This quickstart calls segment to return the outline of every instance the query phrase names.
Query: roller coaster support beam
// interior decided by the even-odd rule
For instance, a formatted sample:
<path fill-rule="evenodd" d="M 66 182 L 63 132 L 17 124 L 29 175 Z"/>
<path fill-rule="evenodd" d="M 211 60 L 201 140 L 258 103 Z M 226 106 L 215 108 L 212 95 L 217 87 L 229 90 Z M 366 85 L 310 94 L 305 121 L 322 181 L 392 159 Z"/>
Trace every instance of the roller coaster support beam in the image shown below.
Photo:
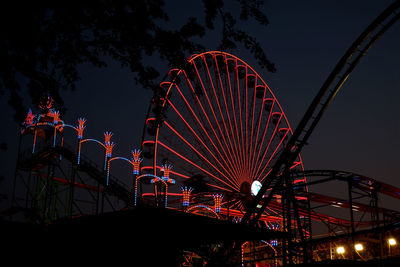
<path fill-rule="evenodd" d="M 354 242 L 355 227 L 354 222 L 353 204 L 352 191 L 352 179 L 349 179 L 348 182 L 348 197 L 350 214 L 351 226 L 351 235 L 352 247 L 354 248 L 355 243 Z M 355 259 L 356 259 L 356 253 L 354 249 L 351 251 L 353 251 L 352 258 Z"/>
<path fill-rule="evenodd" d="M 278 187 L 282 184 L 283 177 L 280 175 L 285 168 L 290 168 L 302 149 L 324 113 L 332 101 L 355 67 L 376 41 L 380 37 L 400 18 L 400 13 L 395 13 L 400 6 L 400 0 L 396 0 L 387 8 L 368 26 L 354 42 L 337 64 L 322 86 L 303 117 L 286 146 L 274 165 L 262 186 L 257 195 L 249 206 L 242 220 L 243 223 L 254 223 L 258 220 L 276 192 Z M 272 188 L 268 195 L 264 198 L 264 203 L 261 208 L 257 207 L 269 188 Z M 339 79 L 335 86 L 334 84 L 335 79 Z M 329 91 L 329 95 L 326 96 Z"/>

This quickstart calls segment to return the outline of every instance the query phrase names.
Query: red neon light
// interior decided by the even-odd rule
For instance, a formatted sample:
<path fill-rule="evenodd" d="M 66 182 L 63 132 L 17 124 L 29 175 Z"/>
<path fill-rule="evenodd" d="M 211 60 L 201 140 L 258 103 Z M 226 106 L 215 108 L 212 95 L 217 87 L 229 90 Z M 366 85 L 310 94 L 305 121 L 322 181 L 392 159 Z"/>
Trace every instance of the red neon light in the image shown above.
<path fill-rule="evenodd" d="M 189 163 L 194 166 L 206 173 L 217 180 L 223 183 L 231 188 L 236 191 L 238 189 L 222 180 L 216 176 L 206 170 L 202 168 L 198 165 L 188 159 L 161 142 L 162 141 L 158 141 L 159 144 L 173 153 Z M 227 190 L 230 191 L 232 190 Z"/>
<path fill-rule="evenodd" d="M 249 164 L 248 168 L 250 169 L 253 164 L 252 150 L 253 146 L 253 137 L 254 119 L 255 109 L 256 93 L 257 77 L 258 76 L 254 75 L 254 85 L 253 96 L 252 115 L 251 124 L 250 141 L 250 145 L 248 155 L 250 163 Z M 262 113 L 262 108 L 261 111 Z M 249 75 L 251 75 L 250 73 Z"/>
<path fill-rule="evenodd" d="M 181 135 L 166 121 L 164 123 L 177 135 L 192 149 L 200 156 L 211 166 L 218 172 L 223 176 L 229 181 L 232 181 L 226 176 L 214 165 L 203 155 L 195 148 Z M 239 189 L 239 187 L 236 183 L 234 186 L 238 189 Z M 188 162 L 190 162 L 189 159 Z"/>
<path fill-rule="evenodd" d="M 170 172 L 172 168 L 172 165 L 168 164 L 165 164 L 161 166 L 161 170 L 163 173 L 163 179 L 167 179 L 168 181 L 170 173 Z"/>
<path fill-rule="evenodd" d="M 33 114 L 31 109 L 29 109 L 28 113 L 25 119 L 25 125 L 28 126 L 32 125 L 33 123 L 33 121 L 35 117 L 35 115 Z"/>
<path fill-rule="evenodd" d="M 223 197 L 223 195 L 221 194 L 215 194 L 213 195 L 214 203 L 214 209 L 216 213 L 219 213 L 221 210 L 221 205 Z"/>
<path fill-rule="evenodd" d="M 261 141 L 261 144 L 258 146 L 261 148 L 263 147 L 264 139 L 265 141 L 265 136 L 269 126 L 270 121 L 272 116 L 272 112 L 270 112 L 268 116 L 267 122 L 265 127 L 263 133 Z M 255 159 L 256 159 L 255 163 L 256 164 L 251 167 L 251 174 L 254 179 L 256 179 L 256 176 L 254 175 L 255 171 L 255 169 L 259 161 L 259 160 L 261 149 L 258 149 L 257 155 Z M 272 107 L 273 109 L 273 106 L 275 102 L 273 102 Z M 276 130 L 276 127 L 275 128 Z M 257 170 L 258 172 L 258 169 Z"/>
<path fill-rule="evenodd" d="M 187 106 L 190 110 L 192 114 L 195 118 L 197 122 L 200 126 L 203 131 L 219 155 L 219 156 L 228 168 L 229 168 L 229 164 L 225 161 L 226 156 L 227 155 L 223 156 L 222 155 L 211 138 L 201 122 L 191 107 L 187 100 L 182 93 L 178 86 L 174 86 L 178 91 L 181 97 L 184 101 Z M 171 106 L 174 110 L 185 123 L 185 124 L 196 136 L 204 145 L 204 142 L 198 136 L 194 131 L 175 107 L 170 100 L 168 100 Z M 186 81 L 187 81 L 193 92 L 194 92 L 194 90 L 190 82 L 186 76 Z M 220 146 L 222 146 L 218 138 L 217 141 L 218 141 Z M 196 97 L 197 99 L 200 105 L 201 105 L 198 98 Z M 205 146 L 207 150 L 208 148 L 205 144 L 204 146 Z M 216 159 L 215 155 L 213 157 Z M 215 132 L 214 130 L 214 134 L 215 136 Z"/>
<path fill-rule="evenodd" d="M 224 116 L 223 116 L 221 108 L 219 103 L 219 99 L 216 93 L 215 87 L 213 81 L 212 83 L 212 79 L 207 62 L 204 57 L 202 58 L 206 67 L 208 76 L 209 78 L 209 83 L 210 83 L 214 93 L 215 98 L 222 120 L 224 127 L 226 132 L 228 132 L 227 129 Z M 200 83 L 202 84 L 207 100 L 207 101 L 211 109 L 213 116 L 218 128 L 226 147 L 228 148 L 228 145 L 224 135 L 219 124 L 213 107 L 206 91 L 204 87 L 202 82 Z M 233 162 L 229 160 L 231 165 L 235 166 Z M 228 135 L 229 140 L 231 148 L 232 144 Z M 199 75 L 199 80 L 201 81 L 200 77 Z M 214 60 L 216 60 L 214 56 Z M 217 62 L 216 65 L 218 65 Z M 237 167 L 236 170 L 238 170 Z"/>
<path fill-rule="evenodd" d="M 76 128 L 79 140 L 80 138 L 81 140 L 83 136 L 83 132 L 86 127 L 85 125 L 86 121 L 86 119 L 84 118 L 79 118 L 78 121 L 78 126 Z"/>
<path fill-rule="evenodd" d="M 138 174 L 139 174 L 140 165 L 143 160 L 144 159 L 140 158 L 141 151 L 137 149 L 133 150 L 132 151 L 132 157 L 133 173 L 137 175 Z"/>
<path fill-rule="evenodd" d="M 274 155 L 283 142 L 285 138 L 288 133 L 288 131 L 287 131 L 276 148 L 275 149 L 271 156 L 270 157 L 267 163 L 267 165 L 266 163 L 260 174 L 262 174 L 267 166 L 268 166 Z M 268 174 L 266 174 L 261 180 L 262 182 L 265 178 L 265 176 L 266 178 Z"/>
<path fill-rule="evenodd" d="M 113 148 L 115 145 L 115 143 L 114 142 L 110 142 L 110 140 L 113 135 L 113 133 L 109 132 L 104 132 L 104 136 L 105 140 L 104 144 L 106 149 L 106 157 L 111 157 Z"/>
<path fill-rule="evenodd" d="M 47 95 L 46 99 L 42 99 L 42 101 L 40 101 L 39 108 L 43 110 L 49 110 L 53 105 L 54 101 L 51 97 L 50 95 Z"/>
<path fill-rule="evenodd" d="M 189 187 L 184 187 L 180 188 L 182 189 L 182 194 L 183 198 L 182 201 L 182 205 L 186 207 L 189 206 L 190 202 L 190 197 L 191 193 L 193 190 L 193 188 Z"/>
<path fill-rule="evenodd" d="M 195 96 L 199 105 L 200 106 L 207 121 L 210 126 L 210 127 L 220 146 L 220 151 L 221 149 L 224 155 L 223 159 L 224 158 L 230 161 L 230 165 L 233 166 L 234 162 L 233 164 L 230 160 L 230 158 L 226 152 L 223 148 L 224 147 L 221 142 L 206 112 L 197 95 L 196 93 Z M 207 97 L 208 101 L 209 101 L 208 95 L 207 94 L 203 83 L 201 79 L 196 65 L 193 60 L 193 62 L 192 63 L 195 69 L 199 80 L 203 89 Z M 194 93 L 194 91 L 193 87 L 191 87 L 193 91 Z M 217 124 L 218 126 L 219 128 L 219 124 Z M 214 115 L 215 117 L 215 112 Z"/>
<path fill-rule="evenodd" d="M 281 116 L 278 121 L 274 129 L 274 131 L 265 150 L 264 151 L 262 158 L 257 168 L 255 173 L 255 177 L 257 177 L 258 172 L 263 162 L 267 152 L 268 152 L 270 146 L 272 141 L 274 138 L 281 119 L 282 118 L 282 114 L 280 112 Z M 263 169 L 262 170 L 260 174 L 262 174 L 265 169 L 268 165 L 271 160 L 272 160 L 273 156 L 283 141 L 283 139 L 282 138 L 279 144 L 276 148 L 273 153 L 270 157 L 267 163 L 268 164 L 265 164 Z M 260 181 L 262 181 L 261 179 Z"/>
<path fill-rule="evenodd" d="M 233 141 L 230 141 L 235 151 L 234 152 L 236 153 L 233 153 L 234 157 L 234 159 L 237 163 L 237 168 L 239 168 L 240 170 L 239 163 L 240 165 L 239 156 L 238 143 L 236 143 L 234 132 L 232 125 L 231 118 L 228 111 L 229 111 L 228 105 L 227 103 L 226 96 L 224 90 L 224 86 L 223 86 L 220 72 L 218 64 L 216 64 L 217 68 L 218 75 L 220 83 L 220 86 L 223 97 L 225 108 L 228 119 L 230 129 Z M 230 79 L 229 77 L 228 62 L 227 64 L 228 59 L 224 56 L 225 60 L 224 62 L 225 62 L 228 80 Z M 231 90 L 230 81 L 229 82 L 229 90 Z M 216 97 L 217 99 L 219 98 L 217 97 Z M 233 142 L 233 146 L 232 144 Z"/>
<path fill-rule="evenodd" d="M 54 110 L 50 110 L 48 113 L 49 116 L 53 118 L 53 121 L 56 125 L 60 120 L 60 116 L 59 112 Z"/>

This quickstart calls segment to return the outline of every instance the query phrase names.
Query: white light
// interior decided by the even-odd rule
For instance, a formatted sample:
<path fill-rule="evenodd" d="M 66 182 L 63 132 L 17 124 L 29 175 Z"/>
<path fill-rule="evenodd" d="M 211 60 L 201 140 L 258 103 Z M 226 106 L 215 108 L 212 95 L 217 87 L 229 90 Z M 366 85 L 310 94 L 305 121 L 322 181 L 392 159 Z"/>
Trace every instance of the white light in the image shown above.
<path fill-rule="evenodd" d="M 392 238 L 388 239 L 388 241 L 389 245 L 393 246 L 397 244 L 396 240 L 393 238 Z"/>
<path fill-rule="evenodd" d="M 255 180 L 252 184 L 251 187 L 251 191 L 252 195 L 255 195 L 253 196 L 257 195 L 262 186 L 262 185 L 259 181 Z"/>
<path fill-rule="evenodd" d="M 338 248 L 337 246 L 336 252 L 339 254 L 344 254 L 345 250 L 343 246 L 339 246 Z"/>
<path fill-rule="evenodd" d="M 355 250 L 358 251 L 362 251 L 363 249 L 363 245 L 359 243 L 357 244 L 355 244 Z"/>

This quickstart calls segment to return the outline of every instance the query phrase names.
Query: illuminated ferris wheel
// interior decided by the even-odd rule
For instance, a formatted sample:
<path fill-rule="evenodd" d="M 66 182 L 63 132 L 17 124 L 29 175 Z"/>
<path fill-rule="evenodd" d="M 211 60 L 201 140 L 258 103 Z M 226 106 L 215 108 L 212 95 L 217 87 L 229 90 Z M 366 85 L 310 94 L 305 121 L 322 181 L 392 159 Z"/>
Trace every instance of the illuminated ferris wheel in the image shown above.
<path fill-rule="evenodd" d="M 242 214 L 248 200 L 255 195 L 268 174 L 292 133 L 287 119 L 273 92 L 255 70 L 242 60 L 235 56 L 224 52 L 212 51 L 191 56 L 182 69 L 170 69 L 164 81 L 160 83 L 158 95 L 153 98 L 148 113 L 143 133 L 142 151 L 144 159 L 141 172 L 157 178 L 167 186 L 174 184 L 164 194 L 172 197 L 178 194 L 180 189 L 198 197 L 191 202 L 205 203 L 204 197 L 213 195 L 213 200 L 221 206 L 218 212 L 228 212 Z M 299 155 L 292 167 L 302 169 L 303 165 Z M 159 193 L 160 187 L 155 187 L 153 194 Z M 147 183 L 155 183 L 154 179 L 148 179 Z"/>

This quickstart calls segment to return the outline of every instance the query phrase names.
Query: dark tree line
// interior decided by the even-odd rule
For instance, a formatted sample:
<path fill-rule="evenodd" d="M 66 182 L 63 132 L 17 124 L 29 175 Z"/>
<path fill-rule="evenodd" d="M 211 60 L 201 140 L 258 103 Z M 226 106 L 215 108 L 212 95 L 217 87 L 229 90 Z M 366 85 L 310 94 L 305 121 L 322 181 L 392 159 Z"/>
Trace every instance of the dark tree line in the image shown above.
<path fill-rule="evenodd" d="M 171 19 L 167 14 L 163 0 L 103 0 L 99 1 L 12 1 L 12 4 L 1 4 L 0 13 L 0 25 L 1 29 L 0 42 L 0 95 L 5 96 L 15 112 L 14 117 L 15 121 L 23 121 L 26 111 L 21 97 L 26 95 L 22 88 L 27 88 L 32 103 L 36 105 L 44 94 L 50 93 L 59 108 L 63 108 L 63 101 L 60 95 L 61 89 L 74 90 L 79 77 L 78 65 L 88 63 L 96 67 L 107 67 L 104 58 L 109 57 L 131 70 L 135 75 L 136 82 L 146 88 L 156 90 L 160 75 L 154 66 L 146 64 L 146 58 L 155 54 L 171 66 L 180 66 L 188 55 L 204 51 L 204 47 L 193 39 L 205 36 L 209 30 L 221 30 L 221 39 L 216 49 L 228 51 L 235 49 L 238 44 L 242 45 L 254 55 L 260 66 L 274 72 L 276 67 L 269 60 L 255 37 L 238 28 L 238 22 L 245 22 L 252 19 L 262 25 L 268 25 L 268 19 L 260 10 L 263 0 L 231 0 L 238 8 L 236 17 L 225 5 L 228 0 L 200 0 L 204 8 L 200 13 L 194 14 L 180 27 L 172 29 L 165 26 Z"/>

